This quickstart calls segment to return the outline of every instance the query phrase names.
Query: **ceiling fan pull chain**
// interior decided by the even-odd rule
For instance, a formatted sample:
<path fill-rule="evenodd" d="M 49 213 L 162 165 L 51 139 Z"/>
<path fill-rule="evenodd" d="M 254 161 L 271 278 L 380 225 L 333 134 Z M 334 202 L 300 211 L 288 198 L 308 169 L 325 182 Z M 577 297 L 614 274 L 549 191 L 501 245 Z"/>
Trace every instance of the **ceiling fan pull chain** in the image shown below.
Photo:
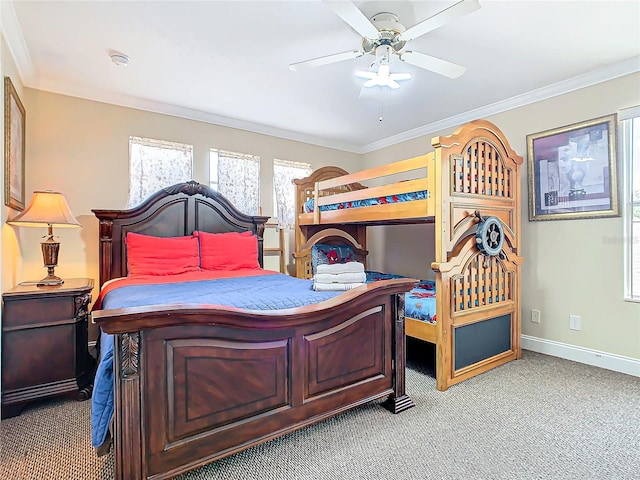
<path fill-rule="evenodd" d="M 383 101 L 383 91 L 382 87 L 377 87 L 379 90 L 379 95 L 380 93 L 379 100 L 379 122 L 382 122 L 383 120 L 383 115 L 382 113 L 383 109 L 382 105 Z"/>

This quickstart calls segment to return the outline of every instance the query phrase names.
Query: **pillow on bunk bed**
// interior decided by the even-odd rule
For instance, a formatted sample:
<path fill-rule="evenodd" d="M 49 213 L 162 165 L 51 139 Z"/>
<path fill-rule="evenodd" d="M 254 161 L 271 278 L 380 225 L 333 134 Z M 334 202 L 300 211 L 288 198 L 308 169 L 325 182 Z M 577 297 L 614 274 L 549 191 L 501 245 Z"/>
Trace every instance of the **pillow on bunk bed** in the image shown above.
<path fill-rule="evenodd" d="M 192 236 L 178 237 L 158 237 L 128 232 L 125 238 L 127 249 L 127 263 L 129 275 L 169 275 L 178 274 L 200 270 L 200 264 L 198 244 L 198 239 Z"/>
<path fill-rule="evenodd" d="M 343 245 L 331 245 L 317 244 L 312 246 L 311 256 L 313 273 L 315 274 L 317 265 L 343 263 L 357 261 L 354 250 L 351 246 Z"/>
<path fill-rule="evenodd" d="M 254 269 L 260 269 L 258 258 L 258 246 L 257 237 L 251 231 L 219 233 L 212 233 L 197 231 L 193 234 L 199 240 L 200 246 L 200 267 L 204 270 L 227 270 Z"/>

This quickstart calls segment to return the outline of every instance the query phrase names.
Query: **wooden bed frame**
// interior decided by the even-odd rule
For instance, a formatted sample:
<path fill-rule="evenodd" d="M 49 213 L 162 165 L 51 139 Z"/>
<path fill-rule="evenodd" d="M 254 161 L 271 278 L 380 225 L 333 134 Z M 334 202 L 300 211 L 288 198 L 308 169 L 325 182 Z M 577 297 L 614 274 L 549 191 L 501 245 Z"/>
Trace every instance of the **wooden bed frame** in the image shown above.
<path fill-rule="evenodd" d="M 451 136 L 432 138 L 433 152 L 414 158 L 376 167 L 351 174 L 337 167 L 323 167 L 304 179 L 293 181 L 297 186 L 297 214 L 295 230 L 295 257 L 297 277 L 312 277 L 311 250 L 316 243 L 354 246 L 362 259 L 366 258 L 366 226 L 426 223 L 435 223 L 435 254 L 431 268 L 435 272 L 437 312 L 437 325 L 406 318 L 406 335 L 436 344 L 436 366 L 437 388 L 441 390 L 496 366 L 521 357 L 520 327 L 521 223 L 520 166 L 523 160 L 512 150 L 501 131 L 490 122 L 479 120 L 461 126 Z M 339 210 L 304 212 L 304 203 L 312 198 L 315 206 L 393 195 L 427 189 L 429 193 L 426 199 Z M 475 235 L 478 222 L 485 217 L 496 217 L 503 229 L 504 243 L 498 256 L 486 256 L 477 248 Z M 414 175 L 411 180 L 388 179 L 393 174 Z M 366 187 L 359 182 L 372 181 L 376 186 Z"/>
<path fill-rule="evenodd" d="M 121 480 L 144 479 L 166 479 L 374 400 L 386 397 L 383 405 L 396 414 L 414 405 L 405 392 L 404 292 L 412 288 L 416 280 L 406 279 L 358 288 L 318 304 L 278 311 L 256 311 L 211 305 L 170 305 L 94 311 L 91 318 L 107 333 L 114 334 L 115 409 L 114 430 L 115 479 Z M 127 275 L 125 236 L 129 231 L 158 236 L 188 236 L 195 230 L 218 232 L 251 230 L 258 235 L 262 266 L 262 234 L 267 217 L 243 215 L 215 191 L 193 181 L 164 189 L 133 210 L 93 210 L 100 223 L 100 282 Z"/>

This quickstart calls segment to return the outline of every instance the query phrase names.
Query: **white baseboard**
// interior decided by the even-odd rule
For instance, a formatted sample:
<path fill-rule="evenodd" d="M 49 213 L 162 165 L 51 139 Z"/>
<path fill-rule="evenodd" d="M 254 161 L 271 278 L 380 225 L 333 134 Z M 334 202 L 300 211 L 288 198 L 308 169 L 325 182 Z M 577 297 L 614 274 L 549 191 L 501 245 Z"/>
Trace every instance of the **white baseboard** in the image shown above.
<path fill-rule="evenodd" d="M 632 358 L 562 343 L 530 336 L 521 335 L 521 347 L 524 349 L 557 357 L 577 362 L 595 366 L 631 375 L 640 377 L 640 359 Z"/>

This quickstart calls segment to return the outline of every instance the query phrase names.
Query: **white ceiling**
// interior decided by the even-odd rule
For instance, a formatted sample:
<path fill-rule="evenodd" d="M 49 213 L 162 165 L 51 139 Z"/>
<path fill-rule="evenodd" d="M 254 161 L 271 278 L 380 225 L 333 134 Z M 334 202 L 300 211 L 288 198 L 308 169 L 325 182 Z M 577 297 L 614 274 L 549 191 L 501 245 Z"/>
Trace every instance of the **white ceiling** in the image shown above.
<path fill-rule="evenodd" d="M 287 69 L 290 63 L 361 48 L 361 37 L 320 0 L 297 1 L 2 1 L 2 27 L 25 86 L 79 97 L 181 116 L 358 152 L 364 152 L 440 128 L 444 128 L 556 94 L 640 70 L 640 1 L 504 1 L 480 0 L 482 8 L 408 43 L 412 49 L 466 66 L 466 72 L 458 79 L 450 79 L 394 59 L 392 71 L 410 72 L 414 77 L 395 91 L 384 89 L 384 94 L 359 97 L 362 81 L 354 77 L 355 70 L 366 70 L 374 57 L 370 55 L 326 66 L 294 72 Z M 456 2 L 448 1 L 357 1 L 353 3 L 368 17 L 385 10 L 397 14 L 407 29 Z M 122 52 L 132 59 L 127 67 L 118 67 L 111 62 L 110 52 Z"/>

